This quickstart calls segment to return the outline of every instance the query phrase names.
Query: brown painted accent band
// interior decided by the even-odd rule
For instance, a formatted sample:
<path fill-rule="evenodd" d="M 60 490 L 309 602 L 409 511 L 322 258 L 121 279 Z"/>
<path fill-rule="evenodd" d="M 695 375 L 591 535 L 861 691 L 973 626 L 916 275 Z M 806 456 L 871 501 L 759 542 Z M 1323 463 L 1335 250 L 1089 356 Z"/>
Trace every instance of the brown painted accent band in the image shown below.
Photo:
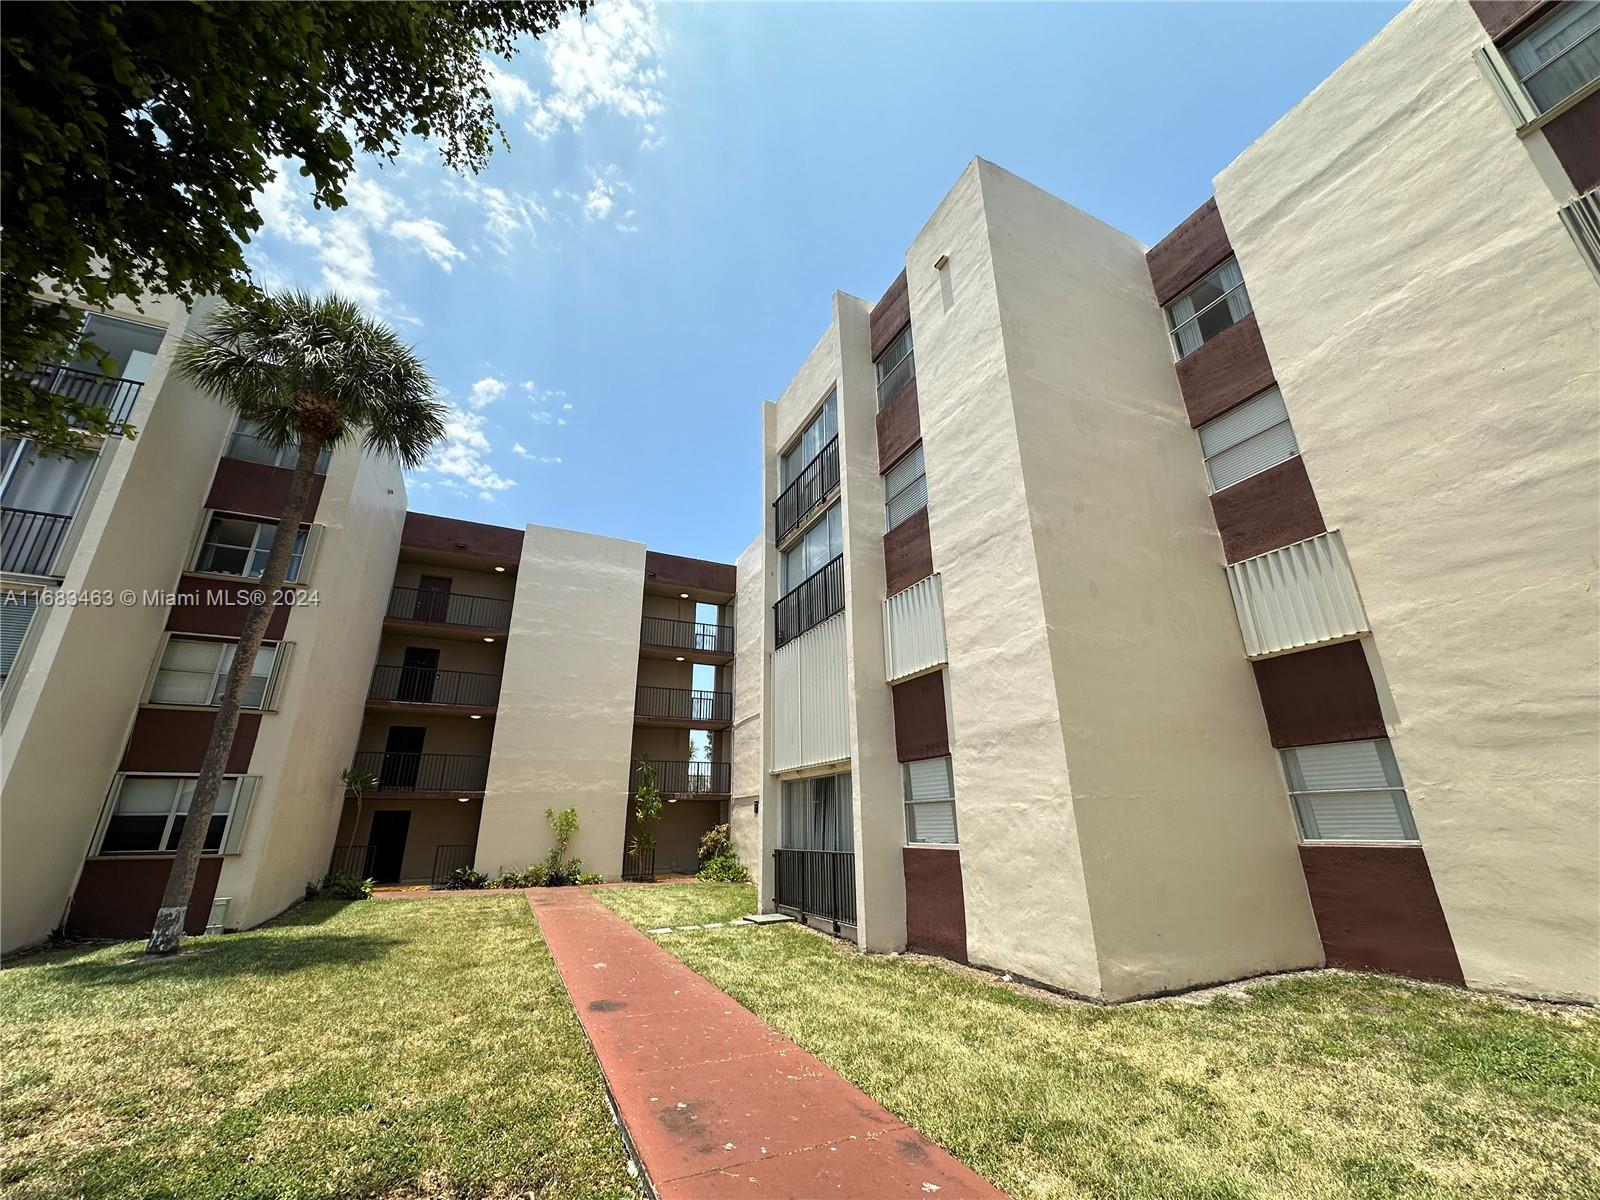
<path fill-rule="evenodd" d="M 151 932 L 174 858 L 169 856 L 131 859 L 90 859 L 84 864 L 66 924 L 70 935 L 85 937 L 132 939 L 146 937 Z M 217 888 L 222 862 L 221 856 L 209 855 L 200 858 L 185 921 L 185 934 L 193 936 L 203 934 Z"/>
<path fill-rule="evenodd" d="M 880 473 L 884 473 L 920 440 L 920 424 L 916 380 L 914 375 L 892 401 L 878 412 L 876 422 Z"/>
<path fill-rule="evenodd" d="M 1290 747 L 1386 737 L 1387 731 L 1362 643 L 1354 641 L 1284 655 L 1252 663 L 1273 746 Z"/>
<path fill-rule="evenodd" d="M 1218 211 L 1215 199 L 1211 198 L 1146 253 L 1147 265 L 1158 303 L 1166 305 L 1231 255 L 1232 250 Z"/>
<path fill-rule="evenodd" d="M 137 713 L 120 768 L 123 772 L 198 773 L 210 738 L 216 715 L 213 711 L 145 708 Z M 261 718 L 259 713 L 241 714 L 226 769 L 230 773 L 246 773 L 248 769 Z"/>
<path fill-rule="evenodd" d="M 1211 339 L 1176 363 L 1176 370 L 1191 425 L 1198 426 L 1265 390 L 1274 383 L 1275 377 L 1260 334 L 1254 312 Z"/>
<path fill-rule="evenodd" d="M 1545 0 L 1470 0 L 1471 7 L 1491 39 L 1497 40 L 1545 6 Z"/>
<path fill-rule="evenodd" d="M 904 762 L 948 756 L 950 752 L 944 693 L 943 671 L 937 671 L 892 686 L 892 691 L 898 761 Z"/>
<path fill-rule="evenodd" d="M 1300 854 L 1328 965 L 1360 970 L 1374 970 L 1464 985 L 1463 971 L 1421 846 L 1341 845 L 1301 845 Z"/>
<path fill-rule="evenodd" d="M 287 501 L 289 488 L 293 478 L 293 470 L 223 457 L 219 462 L 205 506 L 214 510 L 257 516 L 275 521 L 281 515 Z M 325 481 L 324 476 L 318 475 L 312 478 L 309 505 L 305 520 L 312 521 Z"/>
<path fill-rule="evenodd" d="M 871 357 L 876 360 L 909 322 L 909 299 L 906 273 L 903 269 L 871 311 L 869 322 L 870 346 Z"/>
<path fill-rule="evenodd" d="M 175 589 L 181 600 L 170 608 L 166 627 L 170 632 L 201 634 L 238 638 L 242 632 L 252 589 L 252 581 L 183 575 Z M 280 604 L 275 607 L 265 635 L 265 640 L 274 641 L 283 639 L 292 606 Z M 221 597 L 233 598 L 233 603 L 220 602 Z M 207 597 L 218 597 L 218 603 Z"/>
<path fill-rule="evenodd" d="M 891 596 L 934 572 L 926 508 L 922 509 L 885 534 L 883 540 L 886 570 L 886 594 Z"/>
<path fill-rule="evenodd" d="M 651 583 L 723 593 L 731 597 L 737 590 L 736 570 L 735 565 L 648 551 L 645 560 L 645 581 Z"/>
<path fill-rule="evenodd" d="M 1237 562 L 1325 532 L 1326 527 L 1302 458 L 1298 455 L 1210 496 L 1227 563 Z"/>
<path fill-rule="evenodd" d="M 1542 131 L 1577 191 L 1581 194 L 1600 186 L 1600 91 L 1596 91 L 1544 126 Z"/>
<path fill-rule="evenodd" d="M 402 546 L 416 549 L 482 556 L 506 564 L 515 564 L 521 557 L 524 530 L 503 527 L 408 511 L 405 518 L 401 541 Z"/>
<path fill-rule="evenodd" d="M 903 847 L 903 866 L 906 894 L 907 948 L 912 951 L 937 955 L 962 963 L 967 962 L 964 898 L 959 851 L 956 847 Z"/>

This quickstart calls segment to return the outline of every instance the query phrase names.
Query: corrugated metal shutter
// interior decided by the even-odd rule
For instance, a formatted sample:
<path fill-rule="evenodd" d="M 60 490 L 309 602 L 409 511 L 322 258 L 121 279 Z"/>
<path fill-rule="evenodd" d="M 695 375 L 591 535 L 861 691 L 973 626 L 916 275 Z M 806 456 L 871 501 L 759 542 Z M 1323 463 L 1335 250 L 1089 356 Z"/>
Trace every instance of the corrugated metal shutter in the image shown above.
<path fill-rule="evenodd" d="M 1600 188 L 1577 198 L 1559 210 L 1560 218 L 1590 270 L 1600 280 Z"/>
<path fill-rule="evenodd" d="M 886 599 L 883 606 L 886 680 L 893 682 L 948 661 L 943 619 L 940 575 L 934 574 Z"/>
<path fill-rule="evenodd" d="M 846 667 L 844 615 L 837 615 L 790 641 L 774 653 L 772 674 L 773 772 L 779 772 L 847 760 L 849 756 L 849 702 Z"/>
<path fill-rule="evenodd" d="M 10 673 L 28 629 L 31 620 L 38 607 L 37 593 L 9 590 L 0 595 L 0 679 L 7 677 Z"/>
<path fill-rule="evenodd" d="M 1281 393 L 1274 387 L 1201 426 L 1198 431 L 1213 493 L 1296 456 L 1299 452 Z"/>
<path fill-rule="evenodd" d="M 1253 658 L 1279 652 L 1313 646 L 1370 632 L 1370 628 L 1338 530 L 1329 532 L 1226 567 L 1247 656 Z"/>
<path fill-rule="evenodd" d="M 916 512 L 927 507 L 927 496 L 923 448 L 920 443 L 884 475 L 886 505 L 886 531 L 894 528 Z"/>

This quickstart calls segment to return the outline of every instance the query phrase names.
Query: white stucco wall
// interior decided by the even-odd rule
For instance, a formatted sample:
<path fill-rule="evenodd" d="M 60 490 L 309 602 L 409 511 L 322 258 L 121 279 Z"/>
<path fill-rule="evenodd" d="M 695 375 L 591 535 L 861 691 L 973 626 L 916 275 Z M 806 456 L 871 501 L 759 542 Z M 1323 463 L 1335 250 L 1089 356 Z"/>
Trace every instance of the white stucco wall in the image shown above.
<path fill-rule="evenodd" d="M 1600 538 L 1600 381 L 1596 375 L 1600 311 L 1593 283 L 1557 217 L 1551 192 L 1470 56 L 1484 32 L 1467 4 L 1414 4 L 1217 177 L 1216 195 L 1325 520 L 1342 531 L 1394 700 L 1392 738 L 1433 877 L 1469 985 L 1593 1001 L 1600 993 L 1600 791 L 1596 747 L 1598 613 L 1594 561 Z"/>
<path fill-rule="evenodd" d="M 734 725 L 731 735 L 731 796 L 729 816 L 730 834 L 734 851 L 754 877 L 758 876 L 763 852 L 757 802 L 762 794 L 763 766 L 763 694 L 765 671 L 765 630 L 769 610 L 767 606 L 766 537 L 758 536 L 739 556 L 736 562 L 737 591 L 733 605 L 735 647 L 734 680 Z"/>
<path fill-rule="evenodd" d="M 489 875 L 542 858 L 552 843 L 544 809 L 576 807 L 581 826 L 569 852 L 583 858 L 586 868 L 616 879 L 622 867 L 644 577 L 645 546 L 639 543 L 530 524 L 524 537 L 475 866 Z"/>

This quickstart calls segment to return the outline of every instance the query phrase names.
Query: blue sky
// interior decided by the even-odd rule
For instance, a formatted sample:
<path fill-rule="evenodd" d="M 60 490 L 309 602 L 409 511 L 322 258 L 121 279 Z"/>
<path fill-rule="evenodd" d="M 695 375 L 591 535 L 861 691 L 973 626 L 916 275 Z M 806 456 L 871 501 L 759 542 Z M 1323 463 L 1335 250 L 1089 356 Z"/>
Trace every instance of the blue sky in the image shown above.
<path fill-rule="evenodd" d="M 423 353 L 452 408 L 450 443 L 408 482 L 411 508 L 490 523 L 556 525 L 638 540 L 665 551 L 730 561 L 760 531 L 760 401 L 776 397 L 826 326 L 835 288 L 874 300 L 901 270 L 905 248 L 972 156 L 981 155 L 1150 244 L 1210 196 L 1212 177 L 1388 21 L 1401 5 L 1284 3 L 638 5 L 630 0 L 600 0 L 592 12 L 497 69 L 495 89 L 510 143 L 477 178 L 452 175 L 420 144 L 384 167 L 363 163 L 339 213 L 313 211 L 291 164 L 261 198 L 266 225 L 249 252 L 261 282 L 343 290 L 392 323 Z"/>

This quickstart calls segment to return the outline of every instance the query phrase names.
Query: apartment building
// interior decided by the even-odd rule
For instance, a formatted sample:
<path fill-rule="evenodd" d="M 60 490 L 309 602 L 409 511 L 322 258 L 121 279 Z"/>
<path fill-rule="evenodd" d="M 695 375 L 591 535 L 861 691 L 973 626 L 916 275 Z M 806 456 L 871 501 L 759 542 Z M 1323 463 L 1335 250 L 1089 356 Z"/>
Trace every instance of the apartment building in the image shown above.
<path fill-rule="evenodd" d="M 1477 3 L 1413 5 L 1215 178 L 1215 198 L 1150 248 L 981 159 L 970 165 L 905 252 L 904 270 L 875 304 L 836 293 L 828 329 L 764 419 L 766 532 L 741 558 L 736 613 L 741 669 L 762 679 L 736 697 L 734 836 L 760 873 L 762 902 L 880 951 L 907 947 L 994 968 L 1084 996 L 1113 1001 L 1322 962 L 1562 999 L 1600 999 L 1600 833 L 1594 549 L 1600 542 L 1599 272 L 1600 4 Z"/>

